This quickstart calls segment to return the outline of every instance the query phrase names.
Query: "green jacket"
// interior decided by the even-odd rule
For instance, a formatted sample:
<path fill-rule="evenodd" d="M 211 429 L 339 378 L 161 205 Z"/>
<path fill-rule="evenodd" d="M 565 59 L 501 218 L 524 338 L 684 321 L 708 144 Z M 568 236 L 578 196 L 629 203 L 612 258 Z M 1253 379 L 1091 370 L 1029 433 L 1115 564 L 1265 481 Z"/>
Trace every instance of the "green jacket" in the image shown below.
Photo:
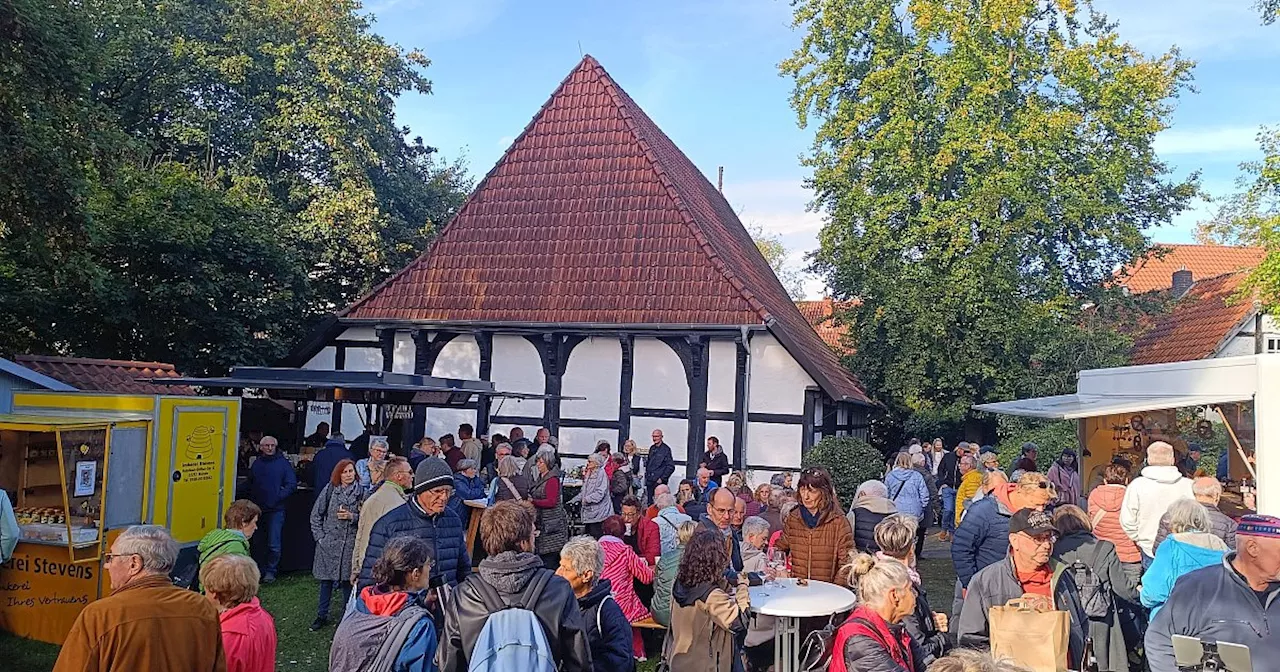
<path fill-rule="evenodd" d="M 679 566 L 684 550 L 684 545 L 677 548 L 661 556 L 655 570 L 653 583 L 654 593 L 651 612 L 655 621 L 669 628 L 671 617 L 671 596 Z"/>
<path fill-rule="evenodd" d="M 213 558 L 223 555 L 230 554 L 250 556 L 249 542 L 239 530 L 215 529 L 204 536 L 198 545 L 199 563 L 203 565 Z"/>

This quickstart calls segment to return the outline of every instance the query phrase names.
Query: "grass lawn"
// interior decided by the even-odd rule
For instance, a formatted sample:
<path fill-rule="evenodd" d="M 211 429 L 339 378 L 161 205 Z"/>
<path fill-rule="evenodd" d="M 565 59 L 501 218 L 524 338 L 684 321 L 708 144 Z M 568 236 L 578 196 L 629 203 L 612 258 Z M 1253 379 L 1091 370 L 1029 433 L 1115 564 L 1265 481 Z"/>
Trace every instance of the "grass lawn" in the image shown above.
<path fill-rule="evenodd" d="M 286 672 L 326 672 L 328 668 L 328 653 L 335 625 L 314 633 L 307 630 L 315 614 L 318 585 L 309 575 L 284 576 L 274 584 L 263 586 L 259 594 L 264 607 L 275 619 L 278 636 L 277 669 Z M 949 545 L 929 539 L 918 567 L 934 610 L 950 614 L 955 577 L 949 555 Z M 33 672 L 46 672 L 52 669 L 58 653 L 58 646 L 18 638 L 0 632 L 0 651 L 4 651 L 0 669 Z M 656 658 L 637 666 L 638 672 L 651 672 L 656 669 Z M 342 605 L 338 604 L 339 597 L 332 606 L 333 617 L 341 613 Z"/>

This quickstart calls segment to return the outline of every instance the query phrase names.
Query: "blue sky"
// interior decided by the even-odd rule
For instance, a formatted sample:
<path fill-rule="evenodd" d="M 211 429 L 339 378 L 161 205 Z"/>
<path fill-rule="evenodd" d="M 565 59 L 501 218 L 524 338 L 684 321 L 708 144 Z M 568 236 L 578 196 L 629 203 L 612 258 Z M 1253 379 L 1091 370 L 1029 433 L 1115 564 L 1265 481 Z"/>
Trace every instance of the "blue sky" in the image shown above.
<path fill-rule="evenodd" d="M 809 196 L 802 184 L 807 173 L 798 160 L 811 144 L 811 132 L 799 128 L 789 104 L 790 80 L 778 76 L 776 64 L 792 52 L 801 36 L 790 28 L 790 5 L 784 0 L 711 0 L 620 2 L 485 0 L 366 0 L 378 33 L 407 48 L 420 48 L 434 61 L 426 73 L 435 86 L 433 95 L 403 97 L 398 106 L 399 119 L 449 158 L 465 157 L 474 176 L 484 175 L 584 52 L 592 54 L 712 180 L 718 166 L 725 166 L 725 194 L 744 219 L 779 234 L 792 251 L 792 263 L 801 267 L 804 253 L 815 248 L 821 215 L 805 212 Z M 1119 23 L 1121 37 L 1152 54 L 1176 45 L 1195 62 L 1195 92 L 1178 99 L 1172 127 L 1157 139 L 1157 150 L 1181 174 L 1200 169 L 1204 188 L 1218 196 L 1231 192 L 1240 162 L 1257 158 L 1255 136 L 1260 125 L 1280 125 L 1280 26 L 1261 27 L 1250 0 L 1095 0 L 1095 5 Z M 1213 211 L 1213 205 L 1199 202 L 1194 210 L 1151 233 L 1158 242 L 1190 242 L 1195 223 Z M 821 295 L 823 283 L 811 277 L 805 289 L 812 296 Z"/>

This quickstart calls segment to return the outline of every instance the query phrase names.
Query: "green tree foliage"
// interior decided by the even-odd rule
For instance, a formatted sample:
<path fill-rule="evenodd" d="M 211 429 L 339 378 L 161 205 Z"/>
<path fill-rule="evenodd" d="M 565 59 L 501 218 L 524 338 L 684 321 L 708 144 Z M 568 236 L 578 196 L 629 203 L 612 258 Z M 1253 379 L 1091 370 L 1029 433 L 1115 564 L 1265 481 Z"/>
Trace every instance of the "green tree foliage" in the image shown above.
<path fill-rule="evenodd" d="M 0 334 L 0 349 L 170 359 L 190 373 L 222 370 L 231 364 L 267 363 L 280 356 L 315 317 L 341 307 L 420 253 L 433 233 L 458 208 L 467 185 L 461 165 L 441 163 L 421 138 L 410 139 L 394 118 L 394 104 L 403 93 L 430 93 L 425 56 L 383 42 L 353 0 L 304 4 L 285 0 L 181 0 L 159 4 L 112 0 L 77 3 L 0 0 L 0 152 L 23 159 L 0 166 L 0 308 L 17 317 L 18 329 Z"/>
<path fill-rule="evenodd" d="M 750 223 L 747 227 L 748 232 L 784 288 L 793 299 L 800 300 L 804 295 L 803 282 L 800 272 L 787 262 L 790 251 L 784 244 L 779 236 L 765 231 L 762 225 Z"/>
<path fill-rule="evenodd" d="M 1040 471 L 1046 472 L 1051 464 L 1060 457 L 1063 450 L 1069 448 L 1076 449 L 1078 458 L 1082 459 L 1077 432 L 1077 422 L 1072 420 L 1042 421 L 1001 415 L 998 420 L 998 433 L 1000 439 L 996 447 L 1001 463 L 1007 473 L 1021 455 L 1021 446 L 1027 442 L 1035 443 L 1038 447 L 1037 456 L 1037 465 Z"/>
<path fill-rule="evenodd" d="M 917 412 L 962 423 L 974 403 L 1068 390 L 1078 369 L 1123 362 L 1128 341 L 1105 320 L 1115 293 L 1101 291 L 1115 268 L 1132 260 L 1149 245 L 1143 231 L 1183 210 L 1198 190 L 1196 177 L 1177 182 L 1151 148 L 1155 134 L 1167 127 L 1173 99 L 1189 84 L 1192 64 L 1173 51 L 1151 59 L 1121 40 L 1112 25 L 1085 3 L 1062 0 L 979 1 L 974 0 L 798 0 L 794 24 L 805 32 L 802 44 L 780 69 L 796 81 L 792 102 L 801 124 L 816 123 L 816 141 L 808 159 L 818 203 L 828 215 L 814 263 L 838 297 L 861 299 L 852 316 L 857 346 L 852 367 L 898 418 Z"/>
<path fill-rule="evenodd" d="M 1255 6 L 1261 14 L 1265 24 L 1273 24 L 1280 16 L 1280 0 L 1257 0 Z"/>
<path fill-rule="evenodd" d="M 865 442 L 851 437 L 826 437 L 807 451 L 803 456 L 802 467 L 818 466 L 826 468 L 831 474 L 834 486 L 843 506 L 846 507 L 853 501 L 858 485 L 867 480 L 878 480 L 884 477 L 885 469 L 884 457 L 881 452 Z"/>

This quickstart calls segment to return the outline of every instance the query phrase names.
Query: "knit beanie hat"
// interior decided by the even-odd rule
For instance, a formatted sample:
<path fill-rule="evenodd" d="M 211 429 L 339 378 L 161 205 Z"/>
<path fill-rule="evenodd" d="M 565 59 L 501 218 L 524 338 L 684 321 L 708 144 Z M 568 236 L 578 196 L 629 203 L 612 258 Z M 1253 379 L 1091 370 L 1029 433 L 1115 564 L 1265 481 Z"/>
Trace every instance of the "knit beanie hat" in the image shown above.
<path fill-rule="evenodd" d="M 447 462 L 439 459 L 424 459 L 416 469 L 412 491 L 416 494 L 444 485 L 453 486 L 454 482 L 452 472 Z"/>
<path fill-rule="evenodd" d="M 1274 538 L 1280 538 L 1280 518 L 1266 515 L 1246 515 L 1240 519 L 1237 531 L 1237 536 L 1252 536 Z"/>

